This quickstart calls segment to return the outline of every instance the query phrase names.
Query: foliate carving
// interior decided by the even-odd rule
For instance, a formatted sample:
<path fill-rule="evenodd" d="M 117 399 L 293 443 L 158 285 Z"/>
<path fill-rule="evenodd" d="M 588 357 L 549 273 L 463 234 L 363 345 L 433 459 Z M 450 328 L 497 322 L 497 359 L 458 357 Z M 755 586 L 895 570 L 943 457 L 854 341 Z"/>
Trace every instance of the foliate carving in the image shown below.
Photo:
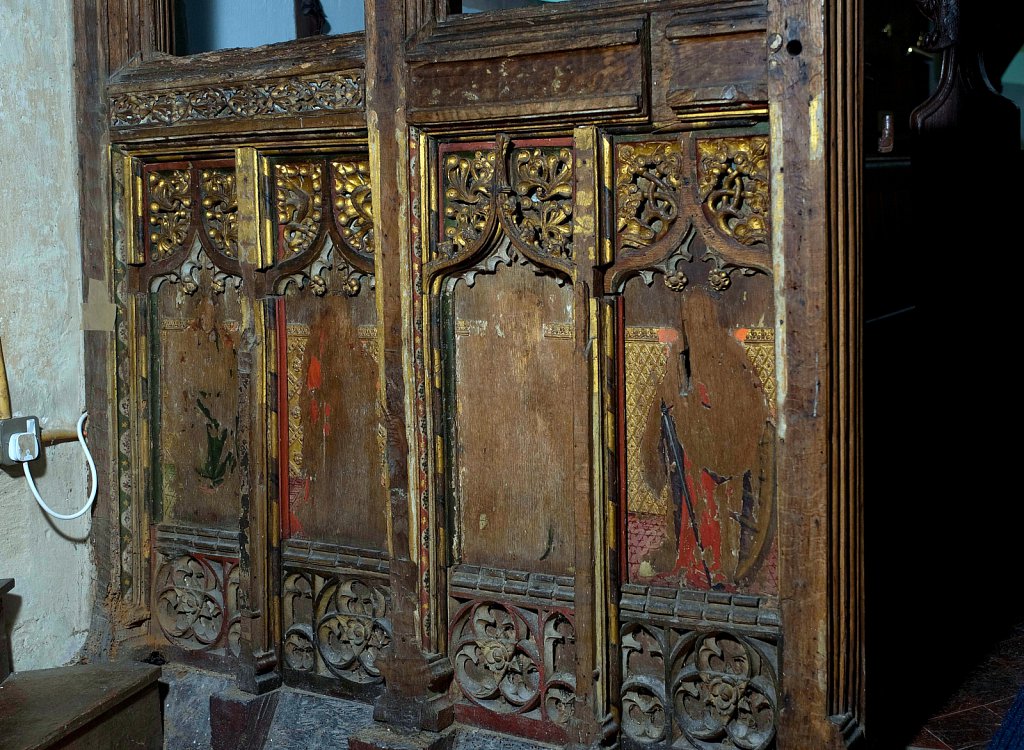
<path fill-rule="evenodd" d="M 169 92 L 116 94 L 110 98 L 110 125 L 117 128 L 151 125 L 172 125 L 180 123 L 246 117 L 283 115 L 354 110 L 362 107 L 364 94 L 362 74 L 350 72 L 325 74 L 234 86 L 215 86 Z"/>
<path fill-rule="evenodd" d="M 738 747 L 747 750 L 763 750 L 774 740 L 776 720 L 776 689 L 774 673 L 749 639 L 720 632 L 690 635 L 680 647 L 673 687 L 674 715 L 684 737 L 697 747 L 717 748 Z"/>
<path fill-rule="evenodd" d="M 201 172 L 200 195 L 203 211 L 203 223 L 206 234 L 213 249 L 230 258 L 238 258 L 237 198 L 235 186 L 235 175 L 233 170 L 225 169 L 206 169 Z"/>
<path fill-rule="evenodd" d="M 230 630 L 239 619 L 237 605 L 237 566 L 234 560 L 214 558 L 196 553 L 161 556 L 162 562 L 157 573 L 155 591 L 156 620 L 164 636 L 171 642 L 187 650 L 200 651 L 230 648 Z"/>
<path fill-rule="evenodd" d="M 616 152 L 616 215 L 618 244 L 623 248 L 639 248 L 654 244 L 666 234 L 679 215 L 679 192 L 683 178 L 682 148 L 678 141 L 655 141 L 623 145 Z M 687 282 L 683 276 L 673 282 L 681 289 Z"/>
<path fill-rule="evenodd" d="M 699 139 L 697 143 L 698 165 L 698 197 L 705 215 L 717 231 L 743 245 L 767 244 L 769 227 L 768 137 L 763 136 Z M 728 276 L 725 275 L 724 285 L 728 287 Z"/>
<path fill-rule="evenodd" d="M 455 669 L 455 679 L 464 697 L 472 703 L 499 714 L 515 714 L 563 725 L 570 719 L 575 701 L 575 631 L 570 612 L 550 611 L 492 601 L 478 600 L 466 604 L 455 617 L 451 632 L 451 651 Z"/>
<path fill-rule="evenodd" d="M 290 163 L 275 165 L 275 200 L 283 254 L 287 257 L 301 253 L 310 248 L 319 235 L 322 218 L 322 178 L 323 166 L 319 163 Z"/>
<path fill-rule="evenodd" d="M 150 257 L 155 260 L 165 258 L 184 248 L 185 244 L 189 237 L 192 218 L 191 177 L 189 170 L 150 171 L 148 181 L 148 213 L 150 229 Z"/>
<path fill-rule="evenodd" d="M 192 295 L 198 290 L 204 272 L 211 276 L 210 287 L 215 294 L 223 293 L 229 284 L 238 289 L 241 285 L 241 277 L 224 272 L 211 261 L 202 244 L 197 239 L 180 265 L 159 276 L 153 277 L 150 282 L 150 290 L 156 292 L 164 282 L 180 284 L 181 292 L 187 295 Z"/>
<path fill-rule="evenodd" d="M 352 297 L 358 296 L 362 289 L 363 279 L 369 277 L 370 288 L 374 287 L 374 278 L 372 274 L 365 274 L 345 261 L 336 251 L 332 239 L 328 236 L 323 242 L 319 252 L 310 264 L 294 273 L 281 276 L 277 280 L 275 286 L 277 293 L 282 294 L 290 283 L 295 283 L 298 287 L 307 289 L 317 296 L 325 296 L 328 292 L 332 275 L 343 280 L 342 292 L 346 295 Z"/>
<path fill-rule="evenodd" d="M 304 359 L 309 333 L 308 326 L 288 325 L 287 330 L 287 394 L 288 416 L 288 456 L 290 477 L 301 477 L 303 473 L 302 457 L 303 453 L 303 433 L 301 417 L 300 395 L 304 385 Z"/>
<path fill-rule="evenodd" d="M 644 624 L 630 624 L 625 627 L 622 640 L 622 692 L 623 732 L 633 746 L 688 748 L 692 750 L 724 750 L 729 747 L 750 750 L 767 750 L 774 741 L 777 711 L 776 649 L 770 642 L 722 631 L 696 633 Z"/>
<path fill-rule="evenodd" d="M 439 252 L 448 257 L 454 257 L 470 250 L 480 239 L 491 217 L 494 185 L 496 155 L 493 151 L 485 152 L 477 151 L 472 153 L 455 153 L 447 155 L 444 160 L 442 185 L 445 240 L 438 245 Z"/>
<path fill-rule="evenodd" d="M 352 161 L 331 161 L 332 188 L 335 223 L 342 240 L 355 252 L 370 255 L 373 251 L 373 221 L 369 163 L 366 159 Z"/>
<path fill-rule="evenodd" d="M 502 207 L 516 235 L 515 239 L 543 255 L 572 260 L 573 158 L 571 148 L 557 148 L 527 148 L 514 150 L 509 159 L 509 190 Z"/>
<path fill-rule="evenodd" d="M 282 592 L 284 628 L 283 648 L 286 666 L 292 670 L 338 678 L 351 685 L 373 685 L 383 681 L 377 664 L 382 654 L 391 645 L 391 626 L 388 619 L 389 603 L 386 588 L 375 579 L 340 575 L 335 576 L 307 571 L 291 571 L 286 574 Z"/>

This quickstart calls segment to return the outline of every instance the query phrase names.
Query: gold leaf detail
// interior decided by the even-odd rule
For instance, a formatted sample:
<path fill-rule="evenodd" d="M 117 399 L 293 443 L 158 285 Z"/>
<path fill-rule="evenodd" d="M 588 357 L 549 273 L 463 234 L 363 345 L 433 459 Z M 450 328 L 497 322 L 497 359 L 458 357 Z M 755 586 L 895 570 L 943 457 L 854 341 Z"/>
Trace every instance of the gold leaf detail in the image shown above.
<path fill-rule="evenodd" d="M 374 235 L 369 163 L 365 160 L 359 161 L 335 161 L 331 162 L 335 215 L 335 221 L 343 241 L 354 251 L 364 254 L 372 254 Z"/>
<path fill-rule="evenodd" d="M 642 466 L 641 443 L 647 424 L 648 417 L 659 387 L 666 376 L 669 351 L 669 345 L 660 342 L 657 328 L 631 328 L 626 329 L 625 351 L 627 500 L 629 512 L 662 514 L 668 511 L 668 485 L 663 488 L 660 496 L 656 495 L 644 477 Z"/>
<path fill-rule="evenodd" d="M 204 227 L 212 245 L 217 251 L 230 258 L 238 258 L 237 200 L 234 171 L 227 169 L 209 169 L 202 171 L 200 184 L 201 198 L 203 210 Z"/>
<path fill-rule="evenodd" d="M 438 250 L 450 258 L 462 254 L 479 239 L 489 219 L 492 209 L 493 186 L 496 156 L 493 152 L 476 151 L 472 153 L 454 153 L 446 156 L 443 165 L 443 213 L 445 241 L 440 244 Z"/>
<path fill-rule="evenodd" d="M 162 172 L 150 172 L 148 179 L 150 242 L 151 257 L 155 260 L 167 257 L 182 249 L 188 236 L 192 218 L 191 179 L 189 170 L 173 170 Z"/>
<path fill-rule="evenodd" d="M 619 245 L 625 248 L 640 248 L 654 244 L 665 235 L 678 216 L 679 206 L 678 192 L 682 182 L 683 167 L 681 145 L 674 142 L 646 142 L 623 145 L 617 151 L 616 176 L 616 216 Z"/>
<path fill-rule="evenodd" d="M 718 231 L 744 245 L 767 244 L 769 229 L 768 139 L 764 136 L 701 139 L 697 142 L 698 160 L 698 196 L 706 217 Z"/>
<path fill-rule="evenodd" d="M 322 165 L 318 163 L 291 163 L 275 165 L 275 191 L 278 223 L 283 229 L 284 251 L 286 255 L 294 255 L 309 249 L 319 234 L 322 216 Z"/>
<path fill-rule="evenodd" d="M 511 155 L 509 176 L 511 193 L 506 200 L 505 207 L 517 232 L 519 240 L 544 255 L 571 260 L 573 256 L 572 244 L 573 180 L 573 157 L 570 148 L 534 148 L 515 150 Z"/>

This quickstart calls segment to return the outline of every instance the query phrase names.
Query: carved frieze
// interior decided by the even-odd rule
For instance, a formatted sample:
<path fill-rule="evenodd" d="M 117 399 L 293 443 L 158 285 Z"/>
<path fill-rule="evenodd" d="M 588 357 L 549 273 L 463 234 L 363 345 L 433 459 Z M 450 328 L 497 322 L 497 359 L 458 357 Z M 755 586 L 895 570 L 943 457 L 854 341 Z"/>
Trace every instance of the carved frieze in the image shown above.
<path fill-rule="evenodd" d="M 632 623 L 624 627 L 622 641 L 622 730 L 625 747 L 687 748 L 691 750 L 724 750 L 731 747 L 749 750 L 766 750 L 773 745 L 778 712 L 777 647 L 771 640 L 749 637 L 722 630 L 695 632 L 643 623 Z"/>
<path fill-rule="evenodd" d="M 109 101 L 110 125 L 116 129 L 150 125 L 162 125 L 244 118 L 352 111 L 362 108 L 364 96 L 362 73 L 348 71 L 236 85 L 206 86 L 188 90 L 114 94 Z"/>

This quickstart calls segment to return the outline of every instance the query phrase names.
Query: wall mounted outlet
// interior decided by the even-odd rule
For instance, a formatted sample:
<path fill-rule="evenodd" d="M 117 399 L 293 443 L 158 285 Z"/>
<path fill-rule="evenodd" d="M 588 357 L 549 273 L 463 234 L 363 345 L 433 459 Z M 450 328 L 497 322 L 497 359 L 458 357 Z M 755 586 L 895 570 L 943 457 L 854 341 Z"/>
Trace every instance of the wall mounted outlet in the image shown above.
<path fill-rule="evenodd" d="M 41 442 L 41 432 L 38 418 L 33 416 L 0 420 L 0 465 L 12 466 L 34 460 L 39 457 Z"/>

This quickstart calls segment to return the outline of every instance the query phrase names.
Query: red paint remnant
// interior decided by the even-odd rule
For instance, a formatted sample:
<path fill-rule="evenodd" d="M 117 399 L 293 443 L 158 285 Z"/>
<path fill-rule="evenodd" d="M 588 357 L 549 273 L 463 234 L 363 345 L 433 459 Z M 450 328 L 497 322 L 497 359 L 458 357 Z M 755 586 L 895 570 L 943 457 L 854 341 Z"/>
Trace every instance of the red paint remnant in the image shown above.
<path fill-rule="evenodd" d="M 319 419 L 319 403 L 315 400 L 310 400 L 310 419 L 313 424 L 317 423 Z"/>
<path fill-rule="evenodd" d="M 307 387 L 309 391 L 314 391 L 322 386 L 322 372 L 321 363 L 318 357 L 314 355 L 311 357 L 307 375 Z"/>
<path fill-rule="evenodd" d="M 662 545 L 665 538 L 665 526 L 666 520 L 662 515 L 629 512 L 627 517 L 628 533 L 628 569 L 630 581 L 636 581 L 643 578 L 640 574 L 640 567 L 643 561 Z"/>
<path fill-rule="evenodd" d="M 701 405 L 706 408 L 711 408 L 710 395 L 707 386 L 702 382 L 697 382 Z"/>
<path fill-rule="evenodd" d="M 286 526 L 289 536 L 294 537 L 302 536 L 303 531 L 301 522 L 295 513 L 296 507 L 304 503 L 308 502 L 311 482 L 306 478 L 293 476 L 288 479 L 288 502 Z"/>
<path fill-rule="evenodd" d="M 718 505 L 715 500 L 715 493 L 719 483 L 706 468 L 701 470 L 700 481 L 701 498 L 705 509 L 700 519 L 699 527 L 701 534 L 701 538 L 705 551 L 705 558 L 714 583 L 718 582 L 721 575 L 721 525 L 719 516 Z"/>
<path fill-rule="evenodd" d="M 668 344 L 673 344 L 679 340 L 679 332 L 673 328 L 658 328 L 658 337 L 659 343 Z"/>
<path fill-rule="evenodd" d="M 750 330 L 749 328 L 739 328 L 734 331 L 734 336 L 739 343 L 744 343 L 749 334 Z"/>

